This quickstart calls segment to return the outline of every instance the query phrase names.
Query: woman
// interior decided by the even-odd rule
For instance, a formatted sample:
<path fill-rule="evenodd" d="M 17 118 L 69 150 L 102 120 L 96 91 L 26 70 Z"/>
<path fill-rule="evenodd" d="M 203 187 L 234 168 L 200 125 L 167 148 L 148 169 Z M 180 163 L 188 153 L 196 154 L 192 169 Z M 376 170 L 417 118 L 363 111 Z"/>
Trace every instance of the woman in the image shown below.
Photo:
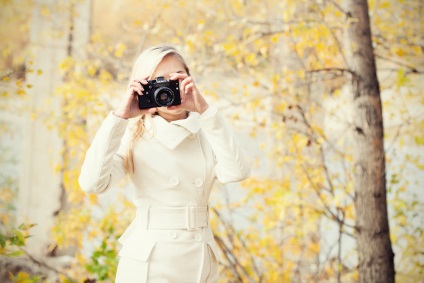
<path fill-rule="evenodd" d="M 243 152 L 237 145 L 232 134 L 216 108 L 209 105 L 199 91 L 181 55 L 171 46 L 162 45 L 147 49 L 136 60 L 128 87 L 124 97 L 118 108 L 107 116 L 97 133 L 86 155 L 79 180 L 80 185 L 84 191 L 92 193 L 101 193 L 112 187 L 128 173 L 134 186 L 134 202 L 137 208 L 137 216 L 119 240 L 122 245 L 116 278 L 116 283 L 167 282 L 218 282 L 218 252 L 209 224 L 208 200 L 215 179 L 223 183 L 240 181 L 248 177 L 249 171 Z M 179 80 L 181 100 L 181 105 L 153 108 L 146 110 L 140 110 L 137 97 L 141 95 L 148 81 L 161 76 L 168 80 Z M 129 125 L 129 118 L 136 122 Z"/>

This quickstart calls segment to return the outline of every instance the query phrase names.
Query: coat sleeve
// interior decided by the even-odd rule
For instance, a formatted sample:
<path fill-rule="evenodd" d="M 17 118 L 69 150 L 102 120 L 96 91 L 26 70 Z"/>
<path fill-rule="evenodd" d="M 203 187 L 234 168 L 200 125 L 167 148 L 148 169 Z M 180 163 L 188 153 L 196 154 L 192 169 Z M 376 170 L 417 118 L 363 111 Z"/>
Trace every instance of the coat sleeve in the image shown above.
<path fill-rule="evenodd" d="M 199 120 L 203 131 L 207 139 L 211 146 L 216 158 L 216 166 L 215 164 L 216 177 L 221 183 L 236 182 L 246 179 L 250 174 L 250 167 L 246 159 L 245 153 L 238 145 L 232 132 L 221 115 L 215 107 L 210 107 L 207 111 L 200 116 Z"/>
<path fill-rule="evenodd" d="M 91 193 L 100 193 L 117 184 L 122 179 L 125 177 L 123 149 L 126 145 L 125 141 L 128 134 L 126 131 L 128 120 L 122 119 L 110 113 L 103 122 L 96 134 L 92 143 L 86 153 L 85 159 L 81 169 L 80 175 L 78 181 L 83 191 Z"/>

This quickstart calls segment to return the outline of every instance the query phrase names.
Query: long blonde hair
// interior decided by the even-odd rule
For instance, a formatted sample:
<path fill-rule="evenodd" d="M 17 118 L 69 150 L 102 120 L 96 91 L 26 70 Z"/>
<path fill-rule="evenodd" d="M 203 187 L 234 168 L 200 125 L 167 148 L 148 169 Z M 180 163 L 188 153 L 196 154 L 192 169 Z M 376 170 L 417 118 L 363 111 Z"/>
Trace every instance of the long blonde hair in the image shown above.
<path fill-rule="evenodd" d="M 170 56 L 174 56 L 180 59 L 184 66 L 186 72 L 190 75 L 189 70 L 182 56 L 173 46 L 167 45 L 159 45 L 148 48 L 139 55 L 134 64 L 130 78 L 130 82 L 135 79 L 139 79 L 149 77 L 149 81 L 151 79 L 158 65 L 165 57 Z M 134 172 L 134 165 L 133 152 L 134 144 L 137 139 L 141 138 L 145 130 L 145 125 L 144 121 L 148 115 L 142 115 L 133 121 L 132 134 L 130 138 L 128 147 L 127 152 L 124 159 L 124 165 L 127 172 Z"/>

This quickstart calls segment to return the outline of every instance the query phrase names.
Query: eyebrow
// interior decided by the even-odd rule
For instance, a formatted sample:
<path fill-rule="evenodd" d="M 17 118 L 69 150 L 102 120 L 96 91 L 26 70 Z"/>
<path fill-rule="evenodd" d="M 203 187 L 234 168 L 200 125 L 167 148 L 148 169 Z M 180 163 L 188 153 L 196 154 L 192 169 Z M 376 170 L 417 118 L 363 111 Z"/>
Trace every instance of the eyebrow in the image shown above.
<path fill-rule="evenodd" d="M 185 71 L 182 70 L 180 70 L 175 73 L 183 73 Z"/>

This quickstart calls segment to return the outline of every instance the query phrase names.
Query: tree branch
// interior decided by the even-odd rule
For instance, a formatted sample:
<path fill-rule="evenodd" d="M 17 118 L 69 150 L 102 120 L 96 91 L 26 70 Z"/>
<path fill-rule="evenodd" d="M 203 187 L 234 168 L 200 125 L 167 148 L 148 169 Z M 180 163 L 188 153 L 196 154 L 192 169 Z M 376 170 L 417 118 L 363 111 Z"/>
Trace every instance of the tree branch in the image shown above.
<path fill-rule="evenodd" d="M 230 263 L 232 262 L 227 254 L 231 254 L 233 259 L 233 263 L 237 266 L 242 270 L 244 275 L 252 282 L 256 282 L 248 273 L 246 269 L 240 263 L 237 258 L 232 252 L 230 248 L 226 245 L 223 239 L 218 236 L 215 236 L 216 240 L 221 242 L 221 244 L 219 244 L 227 259 Z M 232 226 L 228 226 L 226 222 L 224 220 L 219 212 L 214 208 L 212 210 L 217 216 L 221 223 L 223 223 L 226 228 L 229 237 L 231 242 L 233 242 L 233 240 L 232 236 L 237 234 Z M 255 272 L 259 272 L 257 268 L 254 263 L 254 259 L 249 255 L 249 257 L 252 262 Z M 246 249 L 246 245 L 244 243 L 243 247 Z M 261 273 L 257 273 L 259 278 Z M 238 272 L 237 271 L 237 275 L 240 276 Z M 243 241 L 241 241 L 242 243 L 243 245 Z M 240 237 L 239 240 L 241 240 Z M 235 270 L 235 268 L 232 269 Z"/>
<path fill-rule="evenodd" d="M 21 251 L 24 252 L 27 257 L 33 262 L 38 265 L 47 269 L 48 270 L 52 271 L 57 274 L 60 274 L 64 276 L 72 282 L 77 282 L 77 280 L 71 277 L 67 274 L 47 264 L 46 263 L 39 260 L 34 257 L 23 248 L 20 248 Z"/>
<path fill-rule="evenodd" d="M 379 54 L 375 53 L 375 57 L 388 61 L 402 67 L 405 67 L 409 69 L 409 71 L 407 71 L 407 73 L 422 74 L 424 73 L 424 71 L 419 70 L 416 68 L 406 63 L 396 60 L 392 58 L 389 58 Z"/>

